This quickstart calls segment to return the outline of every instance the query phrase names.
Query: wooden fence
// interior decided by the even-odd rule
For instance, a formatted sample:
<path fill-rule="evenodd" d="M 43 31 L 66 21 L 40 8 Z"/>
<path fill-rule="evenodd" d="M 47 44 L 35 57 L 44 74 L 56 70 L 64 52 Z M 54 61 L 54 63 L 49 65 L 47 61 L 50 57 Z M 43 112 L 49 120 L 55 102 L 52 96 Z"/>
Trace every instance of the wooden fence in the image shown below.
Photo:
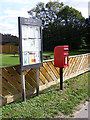
<path fill-rule="evenodd" d="M 2 50 L 0 50 L 0 53 L 13 53 L 18 51 L 19 50 L 18 46 L 12 45 L 0 45 L 0 48 L 2 48 Z"/>
<path fill-rule="evenodd" d="M 1 93 L 1 101 L 0 101 L 2 105 L 5 104 L 12 102 L 20 98 L 21 98 L 21 87 L 22 89 L 21 82 L 21 75 L 20 66 L 18 65 L 13 65 L 15 66 L 4 67 L 0 69 L 0 77 L 2 78 L 2 82 L 1 82 L 0 86 L 2 86 Z M 54 84 L 58 83 L 60 80 L 59 81 L 60 75 L 59 77 L 60 73 L 59 68 L 55 68 L 54 65 L 54 60 L 48 60 L 43 62 L 43 66 L 39 68 L 39 89 L 42 90 L 49 87 Z M 63 69 L 64 73 L 64 80 L 74 77 L 88 71 L 90 66 L 90 54 L 82 54 L 84 55 L 73 56 L 69 58 L 69 67 L 67 67 Z M 30 69 L 25 71 L 24 70 L 25 77 L 26 93 L 27 97 L 36 92 L 36 69 Z"/>

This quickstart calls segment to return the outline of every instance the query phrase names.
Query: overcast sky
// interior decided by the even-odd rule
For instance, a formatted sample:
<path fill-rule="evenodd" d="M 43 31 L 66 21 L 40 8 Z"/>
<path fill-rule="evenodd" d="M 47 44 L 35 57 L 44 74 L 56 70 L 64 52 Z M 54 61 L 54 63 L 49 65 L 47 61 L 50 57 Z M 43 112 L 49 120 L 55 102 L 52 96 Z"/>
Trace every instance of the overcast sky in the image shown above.
<path fill-rule="evenodd" d="M 0 33 L 10 34 L 18 36 L 18 16 L 23 17 L 30 17 L 27 12 L 29 10 L 36 6 L 36 5 L 38 2 L 42 2 L 46 3 L 50 1 L 50 0 L 1 0 L 0 3 Z M 83 17 L 88 18 L 88 4 L 89 0 L 59 0 L 59 1 L 64 3 L 64 5 L 68 5 L 78 10 L 82 13 Z M 53 1 L 55 0 L 52 0 Z"/>

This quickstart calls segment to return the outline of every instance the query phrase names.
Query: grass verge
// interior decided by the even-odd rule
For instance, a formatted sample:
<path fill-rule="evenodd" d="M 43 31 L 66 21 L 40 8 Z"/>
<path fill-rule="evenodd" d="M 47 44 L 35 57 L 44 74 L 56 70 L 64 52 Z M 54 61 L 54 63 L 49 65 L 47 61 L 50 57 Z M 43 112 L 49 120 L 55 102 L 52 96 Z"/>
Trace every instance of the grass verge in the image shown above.
<path fill-rule="evenodd" d="M 39 96 L 35 96 L 30 98 L 31 99 L 27 99 L 26 103 L 22 102 L 12 103 L 2 107 L 2 118 L 55 118 L 55 116 L 62 116 L 62 114 L 64 115 L 68 115 L 73 113 L 73 109 L 76 108 L 74 107 L 81 103 L 81 101 L 88 101 L 88 75 L 90 75 L 90 73 L 85 73 L 81 75 L 65 81 L 64 83 L 64 87 L 63 91 L 59 90 L 59 84 L 51 86 L 49 89 L 45 89 L 44 91 L 41 91 Z"/>

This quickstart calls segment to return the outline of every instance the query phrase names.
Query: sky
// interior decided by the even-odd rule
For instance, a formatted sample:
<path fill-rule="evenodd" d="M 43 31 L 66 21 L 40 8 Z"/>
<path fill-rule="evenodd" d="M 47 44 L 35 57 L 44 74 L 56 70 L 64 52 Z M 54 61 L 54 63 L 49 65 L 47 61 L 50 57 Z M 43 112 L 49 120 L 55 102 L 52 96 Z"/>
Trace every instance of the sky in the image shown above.
<path fill-rule="evenodd" d="M 6 34 L 10 34 L 13 35 L 18 36 L 18 17 L 25 17 L 27 18 L 31 16 L 26 12 L 28 11 L 34 7 L 35 7 L 37 3 L 42 2 L 46 3 L 49 2 L 50 0 L 1 0 L 0 3 L 0 33 Z M 81 12 L 83 16 L 83 17 L 88 18 L 88 4 L 89 0 L 59 0 L 59 2 L 63 2 L 65 6 L 66 5 L 70 5 L 69 6 L 74 8 Z M 55 1 L 56 0 L 52 0 L 51 1 Z"/>

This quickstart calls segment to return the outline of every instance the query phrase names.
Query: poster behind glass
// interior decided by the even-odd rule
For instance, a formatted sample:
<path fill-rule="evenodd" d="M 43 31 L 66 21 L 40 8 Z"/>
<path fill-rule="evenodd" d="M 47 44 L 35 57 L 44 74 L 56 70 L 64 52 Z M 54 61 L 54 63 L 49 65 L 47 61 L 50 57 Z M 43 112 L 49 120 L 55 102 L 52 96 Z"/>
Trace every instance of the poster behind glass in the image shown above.
<path fill-rule="evenodd" d="M 22 54 L 23 58 L 23 66 L 33 64 L 40 63 L 41 61 L 40 53 L 41 49 L 41 42 L 40 31 L 40 27 L 38 26 L 22 25 L 22 52 L 23 56 Z"/>

